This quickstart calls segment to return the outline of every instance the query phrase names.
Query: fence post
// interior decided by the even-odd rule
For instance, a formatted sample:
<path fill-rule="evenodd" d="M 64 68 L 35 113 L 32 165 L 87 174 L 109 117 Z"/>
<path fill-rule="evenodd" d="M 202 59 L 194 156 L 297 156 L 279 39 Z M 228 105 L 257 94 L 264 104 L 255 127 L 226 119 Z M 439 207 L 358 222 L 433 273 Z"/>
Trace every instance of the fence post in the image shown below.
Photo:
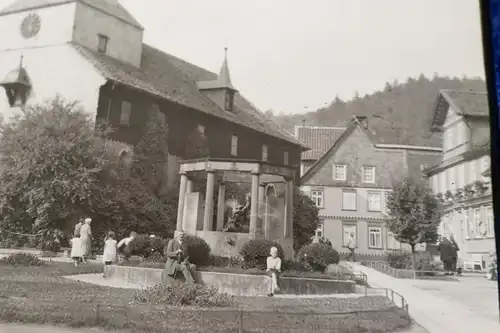
<path fill-rule="evenodd" d="M 394 290 L 391 289 L 391 300 L 394 304 Z"/>
<path fill-rule="evenodd" d="M 100 320 L 99 321 L 100 311 L 100 304 L 97 304 L 96 307 L 96 324 L 98 324 Z"/>
<path fill-rule="evenodd" d="M 357 325 L 359 331 L 361 327 L 360 322 L 360 311 L 356 311 Z"/>
<path fill-rule="evenodd" d="M 240 311 L 239 314 L 239 333 L 244 333 L 244 329 L 243 316 L 244 312 L 242 311 Z"/>
<path fill-rule="evenodd" d="M 368 294 L 368 288 L 366 284 L 364 286 L 364 293 L 366 297 Z"/>

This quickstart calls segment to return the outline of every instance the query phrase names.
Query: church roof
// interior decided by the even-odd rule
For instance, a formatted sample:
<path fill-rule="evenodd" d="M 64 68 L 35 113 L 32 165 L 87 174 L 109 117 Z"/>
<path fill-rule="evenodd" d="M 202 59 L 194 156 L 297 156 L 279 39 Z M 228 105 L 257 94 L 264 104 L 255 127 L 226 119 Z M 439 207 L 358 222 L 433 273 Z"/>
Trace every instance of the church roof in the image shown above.
<path fill-rule="evenodd" d="M 8 6 L 0 10 L 0 16 L 12 13 L 26 11 L 76 2 L 80 2 L 116 17 L 133 25 L 141 29 L 143 29 L 142 25 L 116 0 L 17 0 Z"/>
<path fill-rule="evenodd" d="M 141 68 L 137 68 L 119 61 L 108 56 L 77 44 L 71 44 L 89 61 L 93 64 L 100 73 L 108 79 L 117 83 L 127 85 L 154 95 L 225 120 L 241 125 L 299 146 L 304 150 L 308 149 L 305 145 L 296 139 L 289 133 L 269 119 L 250 102 L 239 93 L 235 94 L 233 111 L 229 112 L 222 109 L 199 90 L 196 82 L 205 81 L 214 81 L 218 80 L 218 75 L 164 52 L 143 43 Z"/>

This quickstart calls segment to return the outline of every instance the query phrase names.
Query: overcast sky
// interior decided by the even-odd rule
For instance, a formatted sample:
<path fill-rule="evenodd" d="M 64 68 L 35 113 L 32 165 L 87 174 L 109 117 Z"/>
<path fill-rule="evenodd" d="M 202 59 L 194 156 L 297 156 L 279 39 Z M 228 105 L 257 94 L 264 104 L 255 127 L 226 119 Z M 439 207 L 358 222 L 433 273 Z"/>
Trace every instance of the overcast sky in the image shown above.
<path fill-rule="evenodd" d="M 228 56 L 233 84 L 262 110 L 272 109 L 289 113 L 303 112 L 306 108 L 314 109 L 332 101 L 337 94 L 344 99 L 350 99 L 356 90 L 362 95 L 383 88 L 386 81 L 401 80 L 423 73 L 430 77 L 436 72 L 442 75 L 457 76 L 484 76 L 478 2 L 473 0 L 251 0 L 119 0 L 145 26 L 145 42 L 202 67 L 218 72 L 226 45 L 229 49 Z"/>

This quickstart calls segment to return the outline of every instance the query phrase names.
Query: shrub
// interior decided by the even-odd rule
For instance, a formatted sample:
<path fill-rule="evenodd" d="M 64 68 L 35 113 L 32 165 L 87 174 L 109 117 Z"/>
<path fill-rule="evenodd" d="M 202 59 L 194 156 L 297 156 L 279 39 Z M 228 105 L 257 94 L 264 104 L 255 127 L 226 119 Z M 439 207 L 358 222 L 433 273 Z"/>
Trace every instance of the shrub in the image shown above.
<path fill-rule="evenodd" d="M 252 268 L 259 267 L 263 268 L 266 266 L 266 262 L 267 258 L 270 254 L 270 249 L 275 246 L 278 250 L 278 256 L 283 259 L 284 255 L 281 245 L 275 242 L 261 239 L 256 240 L 250 240 L 245 243 L 242 248 L 240 252 L 243 259 L 244 264 L 244 268 Z"/>
<path fill-rule="evenodd" d="M 410 252 L 402 250 L 395 250 L 387 252 L 387 260 L 390 267 L 398 269 L 406 269 L 411 266 L 412 260 L 412 256 Z"/>
<path fill-rule="evenodd" d="M 328 265 L 333 264 L 338 264 L 340 259 L 338 252 L 330 246 L 326 244 L 315 243 L 313 244 L 305 245 L 298 251 L 297 256 L 297 261 L 303 263 L 313 271 L 324 271 Z"/>
<path fill-rule="evenodd" d="M 149 263 L 165 263 L 166 261 L 166 257 L 160 252 L 153 252 L 151 255 L 146 258 L 146 262 Z"/>
<path fill-rule="evenodd" d="M 135 302 L 155 305 L 178 306 L 212 307 L 230 307 L 234 305 L 235 301 L 235 297 L 227 294 L 218 292 L 217 288 L 213 287 L 208 287 L 203 285 L 190 283 L 183 283 L 175 280 L 172 284 L 160 284 L 135 294 L 133 298 Z"/>
<path fill-rule="evenodd" d="M 147 235 L 137 235 L 128 245 L 128 247 L 131 255 L 134 255 L 143 257 L 147 257 L 147 253 L 150 247 L 150 237 Z"/>
<path fill-rule="evenodd" d="M 137 235 L 129 244 L 130 255 L 134 255 L 139 256 L 145 259 L 149 260 L 150 257 L 154 255 L 157 259 L 163 254 L 163 250 L 166 244 L 166 242 L 163 238 L 159 237 L 151 237 L 148 235 Z"/>
<path fill-rule="evenodd" d="M 216 267 L 224 267 L 239 268 L 243 267 L 244 263 L 243 258 L 239 256 L 225 257 L 211 255 L 211 266 Z"/>
<path fill-rule="evenodd" d="M 16 266 L 41 266 L 45 265 L 45 262 L 37 257 L 37 256 L 30 253 L 13 253 L 6 257 L 0 259 L 0 264 Z"/>
<path fill-rule="evenodd" d="M 189 261 L 194 264 L 198 266 L 207 266 L 211 264 L 211 249 L 207 242 L 203 239 L 199 237 L 190 235 L 186 235 L 184 240 L 188 246 L 188 251 Z"/>

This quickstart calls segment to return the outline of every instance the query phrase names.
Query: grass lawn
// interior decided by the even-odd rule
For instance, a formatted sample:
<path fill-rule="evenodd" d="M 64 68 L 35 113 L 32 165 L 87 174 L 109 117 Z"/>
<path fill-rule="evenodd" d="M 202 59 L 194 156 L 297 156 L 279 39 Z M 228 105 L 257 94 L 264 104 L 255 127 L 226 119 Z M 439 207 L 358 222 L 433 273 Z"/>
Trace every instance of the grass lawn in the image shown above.
<path fill-rule="evenodd" d="M 123 329 L 134 332 L 174 332 L 178 333 L 209 332 L 238 332 L 238 318 L 241 310 L 250 311 L 243 314 L 244 329 L 249 332 L 310 332 L 311 328 L 320 332 L 340 332 L 344 333 L 373 332 L 390 332 L 409 326 L 406 313 L 395 307 L 384 297 L 312 299 L 298 299 L 251 297 L 237 298 L 237 307 L 233 309 L 205 309 L 158 307 L 131 303 L 136 291 L 91 285 L 61 278 L 66 275 L 102 272 L 102 266 L 89 264 L 76 268 L 70 264 L 53 262 L 41 267 L 16 267 L 0 265 L 0 321 L 12 322 L 62 324 L 74 327 L 99 326 L 111 329 Z M 378 310 L 359 314 L 332 315 L 328 313 L 339 311 L 347 312 L 358 310 Z"/>

